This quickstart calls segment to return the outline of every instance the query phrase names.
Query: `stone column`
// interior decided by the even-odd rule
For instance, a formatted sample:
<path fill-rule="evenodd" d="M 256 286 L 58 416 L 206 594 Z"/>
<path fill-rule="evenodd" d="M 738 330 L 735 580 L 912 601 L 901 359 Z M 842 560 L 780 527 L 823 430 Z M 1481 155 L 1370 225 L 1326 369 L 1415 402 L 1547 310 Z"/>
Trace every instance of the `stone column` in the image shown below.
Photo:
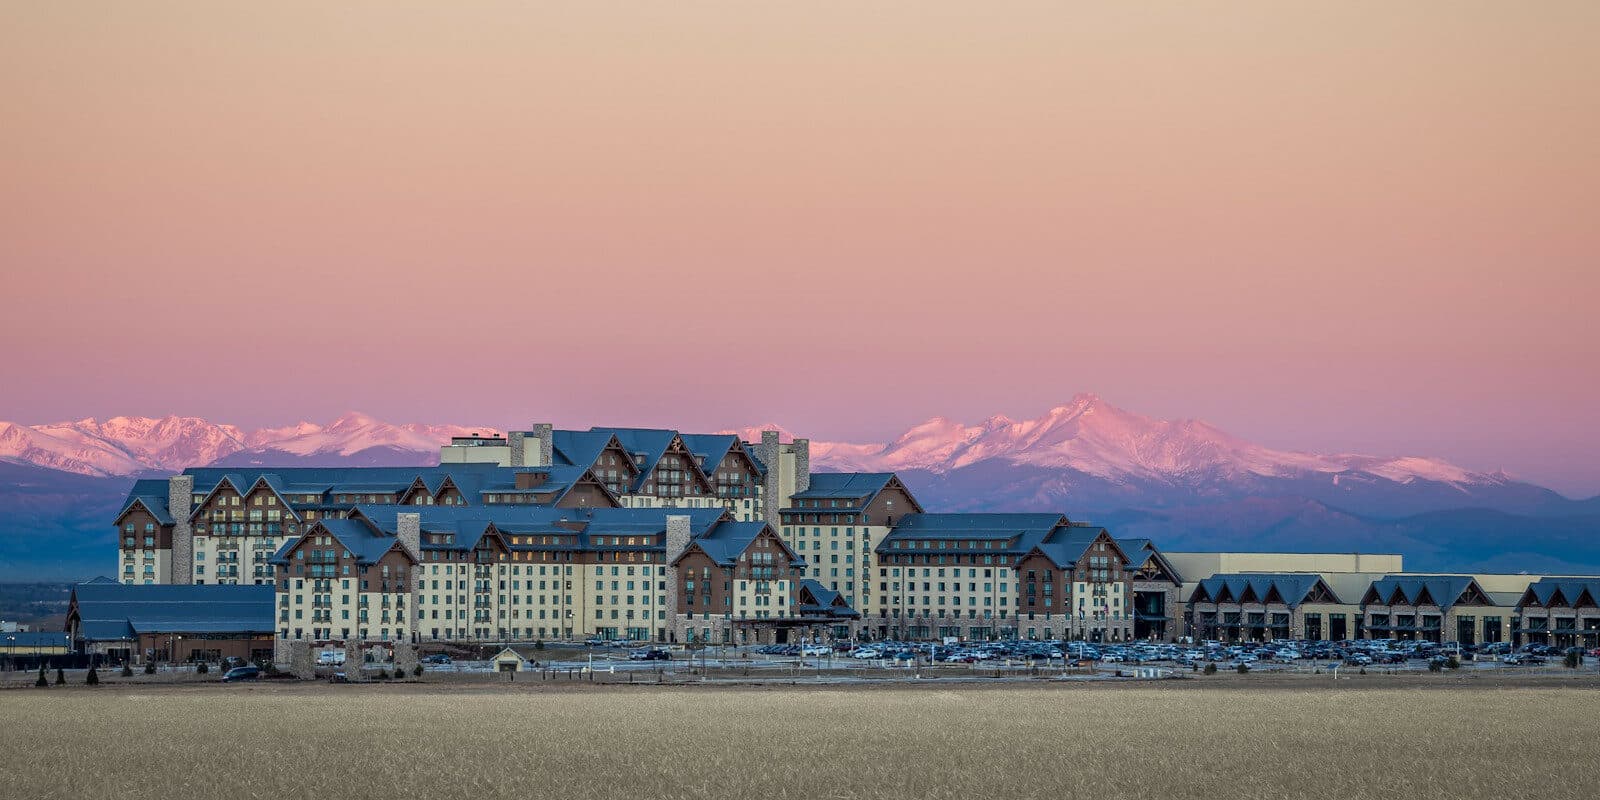
<path fill-rule="evenodd" d="M 553 425 L 549 423 L 536 423 L 533 427 L 533 435 L 539 440 L 539 462 L 533 466 L 550 466 L 553 462 Z"/>
<path fill-rule="evenodd" d="M 413 560 L 420 563 L 421 559 L 420 540 L 420 512 L 402 512 L 396 514 L 397 526 L 396 536 L 399 542 L 406 549 Z"/>
<path fill-rule="evenodd" d="M 193 580 L 193 531 L 190 521 L 194 480 L 191 475 L 178 475 L 169 477 L 168 512 L 174 519 L 170 573 L 170 582 L 174 584 L 191 584 Z"/>
<path fill-rule="evenodd" d="M 309 642 L 302 640 L 289 641 L 287 665 L 289 672 L 299 679 L 308 680 L 315 678 L 315 668 Z"/>
<path fill-rule="evenodd" d="M 524 449 L 525 433 L 520 431 L 508 431 L 507 436 L 510 453 L 510 466 L 517 467 L 525 466 Z"/>
<path fill-rule="evenodd" d="M 415 649 L 409 642 L 395 642 L 394 647 L 394 665 L 399 677 L 411 678 L 415 667 L 419 664 Z"/>
<path fill-rule="evenodd" d="M 766 468 L 766 473 L 763 479 L 763 520 L 777 529 L 780 524 L 779 510 L 780 480 L 781 474 L 779 436 L 778 431 L 761 431 L 761 442 L 755 448 L 756 456 Z"/>
<path fill-rule="evenodd" d="M 366 674 L 364 670 L 364 656 L 365 650 L 357 640 L 347 640 L 344 645 L 345 662 L 343 668 L 348 679 L 352 681 L 364 680 Z"/>
<path fill-rule="evenodd" d="M 809 439 L 797 438 L 793 440 L 793 446 L 795 469 L 795 493 L 806 491 L 809 487 L 810 464 L 809 455 Z"/>
<path fill-rule="evenodd" d="M 420 512 L 401 512 L 396 515 L 397 539 L 415 563 L 411 570 L 407 588 L 407 627 L 413 641 L 418 638 L 420 621 L 420 591 L 423 567 L 420 546 Z"/>
<path fill-rule="evenodd" d="M 680 614 L 682 587 L 682 581 L 677 569 L 672 563 L 676 559 L 684 552 L 691 540 L 690 516 L 685 515 L 669 515 L 666 519 L 664 558 L 662 573 L 666 581 L 666 609 L 669 622 L 669 638 L 686 638 L 679 635 L 679 631 L 686 627 L 687 620 Z"/>

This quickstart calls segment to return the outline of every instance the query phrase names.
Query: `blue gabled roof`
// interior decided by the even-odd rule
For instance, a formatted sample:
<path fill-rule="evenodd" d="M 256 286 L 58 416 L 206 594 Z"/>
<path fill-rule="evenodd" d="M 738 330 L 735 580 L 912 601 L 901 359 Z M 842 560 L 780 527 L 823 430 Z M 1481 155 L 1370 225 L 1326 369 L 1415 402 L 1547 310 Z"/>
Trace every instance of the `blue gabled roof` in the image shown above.
<path fill-rule="evenodd" d="M 167 499 L 164 495 L 160 496 L 135 495 L 130 496 L 116 516 L 118 520 L 136 505 L 143 507 L 153 515 L 159 525 L 175 525 L 175 521 L 167 508 Z"/>
<path fill-rule="evenodd" d="M 1558 592 L 1566 604 L 1571 605 L 1586 592 L 1596 601 L 1600 601 L 1600 578 L 1544 577 L 1530 584 L 1524 595 L 1524 603 L 1530 594 L 1539 606 L 1550 606 Z"/>
<path fill-rule="evenodd" d="M 419 514 L 421 531 L 457 534 L 452 545 L 423 545 L 424 549 L 471 549 L 491 525 L 507 534 L 521 535 L 547 533 L 578 536 L 578 549 L 598 547 L 592 540 L 597 536 L 620 536 L 665 533 L 669 516 L 689 516 L 691 536 L 702 535 L 713 528 L 727 513 L 721 508 L 562 508 L 547 506 L 492 505 L 476 507 L 433 506 L 362 505 L 354 508 L 351 513 L 371 522 L 391 538 L 397 529 L 397 515 L 401 513 Z"/>
<path fill-rule="evenodd" d="M 865 504 L 873 497 L 887 487 L 894 473 L 853 473 L 811 473 L 808 489 L 793 495 L 793 499 L 849 499 L 858 500 Z"/>
<path fill-rule="evenodd" d="M 771 527 L 766 523 L 753 521 L 748 522 L 723 520 L 703 533 L 693 536 L 691 541 L 721 566 L 733 566 L 744 551 L 748 549 L 759 535 Z M 791 565 L 804 566 L 805 560 L 791 552 L 787 554 Z M 784 550 L 788 552 L 788 546 L 778 539 Z"/>
<path fill-rule="evenodd" d="M 1389 605 L 1397 597 L 1402 605 L 1418 605 L 1424 597 L 1443 609 L 1453 606 L 1474 582 L 1472 577 L 1463 575 L 1449 576 L 1400 576 L 1390 575 L 1371 582 L 1368 596 L 1377 595 L 1376 604 Z"/>
<path fill-rule="evenodd" d="M 240 492 L 246 492 L 259 481 L 265 482 L 288 504 L 301 508 L 308 507 L 291 499 L 316 494 L 318 506 L 329 492 L 394 495 L 407 491 L 420 479 L 434 495 L 448 478 L 472 504 L 478 503 L 482 486 L 493 484 L 511 484 L 514 480 L 512 469 L 492 464 L 451 464 L 433 467 L 275 467 L 254 469 L 238 467 L 206 467 L 185 469 L 183 474 L 194 478 L 194 492 L 209 497 L 224 481 Z M 165 509 L 169 489 L 167 480 L 143 479 L 135 482 L 124 503 L 124 509 L 137 498 L 145 497 Z M 188 515 L 189 507 L 166 510 L 173 517 Z"/>
<path fill-rule="evenodd" d="M 879 553 L 895 550 L 895 542 L 917 540 L 943 540 L 955 542 L 958 550 L 963 549 L 958 543 L 970 541 L 1016 540 L 1002 550 L 981 549 L 985 552 L 1003 552 L 1021 555 L 1037 546 L 1042 547 L 1053 532 L 1070 530 L 1065 515 L 1050 513 L 909 513 L 899 518 L 895 526 L 877 547 Z M 1046 555 L 1057 556 L 1058 547 Z"/>
<path fill-rule="evenodd" d="M 82 583 L 73 588 L 73 611 L 80 621 L 80 633 L 87 639 L 125 639 L 141 633 L 264 633 L 273 631 L 273 609 L 274 587 L 270 585 L 137 585 Z"/>
<path fill-rule="evenodd" d="M 703 460 L 702 470 L 709 473 L 715 471 L 725 456 L 735 448 L 749 458 L 758 475 L 765 475 L 766 468 L 749 448 L 734 434 L 679 434 L 681 438 L 692 454 Z"/>
<path fill-rule="evenodd" d="M 360 520 L 331 518 L 316 521 L 324 528 L 348 551 L 357 559 L 358 563 L 370 564 L 378 561 L 393 548 L 397 541 L 395 536 L 375 530 Z"/>
<path fill-rule="evenodd" d="M 552 443 L 554 460 L 559 464 L 588 468 L 594 466 L 606 447 L 610 444 L 612 437 L 610 433 L 596 430 L 586 431 L 552 430 Z"/>
<path fill-rule="evenodd" d="M 819 581 L 812 579 L 804 579 L 799 582 L 799 589 L 810 594 L 816 605 L 797 605 L 795 611 L 819 613 L 842 618 L 857 618 L 861 615 L 846 602 L 840 593 L 826 587 Z"/>
<path fill-rule="evenodd" d="M 908 513 L 900 517 L 894 532 L 916 533 L 921 539 L 942 536 L 976 537 L 989 536 L 1012 536 L 1029 532 L 1044 535 L 1067 523 L 1064 515 L 1053 513 Z"/>
<path fill-rule="evenodd" d="M 597 428 L 590 431 L 605 433 L 615 436 L 624 449 L 631 456 L 642 456 L 637 466 L 639 471 L 631 490 L 637 492 L 650 477 L 659 462 L 678 435 L 676 431 L 663 429 L 627 428 Z M 698 470 L 698 465 L 690 464 L 691 469 Z"/>
<path fill-rule="evenodd" d="M 1197 592 L 1203 590 L 1213 603 L 1225 588 L 1230 596 L 1229 603 L 1238 603 L 1247 588 L 1253 592 L 1257 602 L 1263 602 L 1270 592 L 1275 590 L 1287 607 L 1294 608 L 1301 604 L 1318 584 L 1322 584 L 1334 602 L 1340 602 L 1334 592 L 1315 573 L 1234 573 L 1214 575 L 1199 582 Z"/>

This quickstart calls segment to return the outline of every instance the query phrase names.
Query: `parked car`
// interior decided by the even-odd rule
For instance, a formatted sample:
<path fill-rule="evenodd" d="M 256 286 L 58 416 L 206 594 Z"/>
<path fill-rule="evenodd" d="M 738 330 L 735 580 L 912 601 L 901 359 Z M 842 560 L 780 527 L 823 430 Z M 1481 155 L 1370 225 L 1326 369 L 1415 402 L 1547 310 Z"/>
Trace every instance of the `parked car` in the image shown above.
<path fill-rule="evenodd" d="M 671 657 L 669 652 L 661 648 L 643 648 L 631 651 L 628 655 L 628 659 L 632 661 L 666 660 L 670 660 Z"/>
<path fill-rule="evenodd" d="M 260 668 L 252 665 L 246 665 L 233 668 L 227 671 L 222 678 L 222 682 L 229 682 L 252 681 L 260 678 L 262 671 Z"/>
<path fill-rule="evenodd" d="M 441 654 L 432 654 L 422 658 L 421 662 L 425 664 L 444 665 L 449 665 L 453 663 L 449 655 Z"/>
<path fill-rule="evenodd" d="M 221 660 L 220 665 L 224 671 L 230 670 L 234 668 L 249 665 L 248 661 L 240 657 L 234 656 L 229 656 Z"/>
<path fill-rule="evenodd" d="M 319 652 L 317 662 L 318 665 L 325 666 L 344 665 L 346 656 L 344 650 L 324 650 Z"/>
<path fill-rule="evenodd" d="M 872 648 L 861 648 L 851 652 L 851 657 L 858 659 L 878 659 L 884 657 L 883 651 Z"/>

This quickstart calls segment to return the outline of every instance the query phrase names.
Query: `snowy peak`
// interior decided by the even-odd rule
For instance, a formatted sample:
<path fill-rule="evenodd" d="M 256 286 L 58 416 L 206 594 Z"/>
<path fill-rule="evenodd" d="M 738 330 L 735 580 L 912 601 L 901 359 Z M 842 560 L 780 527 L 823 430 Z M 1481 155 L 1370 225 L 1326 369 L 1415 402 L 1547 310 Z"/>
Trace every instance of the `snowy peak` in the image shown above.
<path fill-rule="evenodd" d="M 1246 483 L 1265 478 L 1314 478 L 1336 482 L 1340 476 L 1378 478 L 1401 484 L 1419 480 L 1456 485 L 1506 484 L 1510 476 L 1474 473 L 1440 460 L 1420 457 L 1388 458 L 1345 454 L 1328 456 L 1269 448 L 1237 438 L 1207 423 L 1194 419 L 1159 420 L 1111 405 L 1096 395 L 1083 393 L 1033 419 L 1015 420 L 998 414 L 973 427 L 946 417 L 935 417 L 913 427 L 887 445 L 813 442 L 813 465 L 828 469 L 883 470 L 925 470 L 939 474 L 987 461 L 1074 471 L 1117 483 L 1136 482 L 1191 486 Z"/>
<path fill-rule="evenodd" d="M 925 470 L 939 475 L 986 462 L 1074 472 L 1121 486 L 1144 485 L 1249 491 L 1267 479 L 1313 480 L 1325 485 L 1430 483 L 1456 487 L 1509 485 L 1516 481 L 1503 473 L 1477 474 L 1441 460 L 1418 457 L 1389 458 L 1355 454 L 1322 455 L 1274 449 L 1240 439 L 1200 420 L 1159 420 L 1114 406 L 1095 394 L 1082 393 L 1034 418 L 1017 420 L 999 413 L 973 425 L 940 415 L 914 426 L 888 443 L 811 442 L 812 468 L 828 470 L 888 471 Z M 500 433 L 489 427 L 387 423 L 352 410 L 325 425 L 310 422 L 248 431 L 194 417 L 117 417 L 31 426 L 0 422 L 0 459 L 90 475 L 128 475 L 148 471 L 171 471 L 228 459 L 228 463 L 344 457 L 383 449 L 422 464 L 453 436 Z M 795 439 L 793 432 L 769 423 L 721 431 L 759 442 L 763 430 L 777 430 L 783 442 Z"/>
<path fill-rule="evenodd" d="M 171 472 L 192 466 L 209 464 L 240 453 L 279 452 L 297 456 L 346 456 L 376 447 L 432 454 L 451 437 L 471 433 L 497 434 L 493 428 L 444 425 L 392 425 L 352 411 L 326 426 L 303 422 L 291 426 L 250 431 L 193 417 L 113 417 L 102 422 L 92 418 L 76 421 L 30 426 L 0 421 L 0 460 L 36 465 L 80 474 L 100 476 L 129 475 L 153 471 Z"/>

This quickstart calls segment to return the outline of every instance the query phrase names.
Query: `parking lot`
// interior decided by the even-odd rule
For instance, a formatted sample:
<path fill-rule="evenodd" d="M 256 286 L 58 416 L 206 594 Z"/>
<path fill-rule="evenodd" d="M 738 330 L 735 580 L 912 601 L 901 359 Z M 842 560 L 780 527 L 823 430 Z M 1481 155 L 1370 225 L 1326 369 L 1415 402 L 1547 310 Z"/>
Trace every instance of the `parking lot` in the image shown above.
<path fill-rule="evenodd" d="M 524 669 L 550 675 L 641 675 L 708 680 L 762 676 L 775 678 L 809 676 L 836 680 L 959 677 L 1052 677 L 1064 679 L 1163 678 L 1201 672 L 1270 673 L 1352 673 L 1457 672 L 1476 674 L 1488 671 L 1565 672 L 1565 653 L 1533 644 L 1513 652 L 1508 646 L 1477 647 L 1421 642 L 1374 640 L 1335 642 L 1301 640 L 1258 643 L 1197 642 L 1192 644 L 1117 643 L 1112 644 L 1048 641 L 1004 641 L 979 643 L 881 642 L 772 645 L 638 648 L 628 644 L 574 643 L 525 654 Z M 496 670 L 491 661 L 454 659 L 424 665 L 431 673 L 487 673 Z M 1578 669 L 1593 672 L 1600 658 L 1585 651 Z"/>

